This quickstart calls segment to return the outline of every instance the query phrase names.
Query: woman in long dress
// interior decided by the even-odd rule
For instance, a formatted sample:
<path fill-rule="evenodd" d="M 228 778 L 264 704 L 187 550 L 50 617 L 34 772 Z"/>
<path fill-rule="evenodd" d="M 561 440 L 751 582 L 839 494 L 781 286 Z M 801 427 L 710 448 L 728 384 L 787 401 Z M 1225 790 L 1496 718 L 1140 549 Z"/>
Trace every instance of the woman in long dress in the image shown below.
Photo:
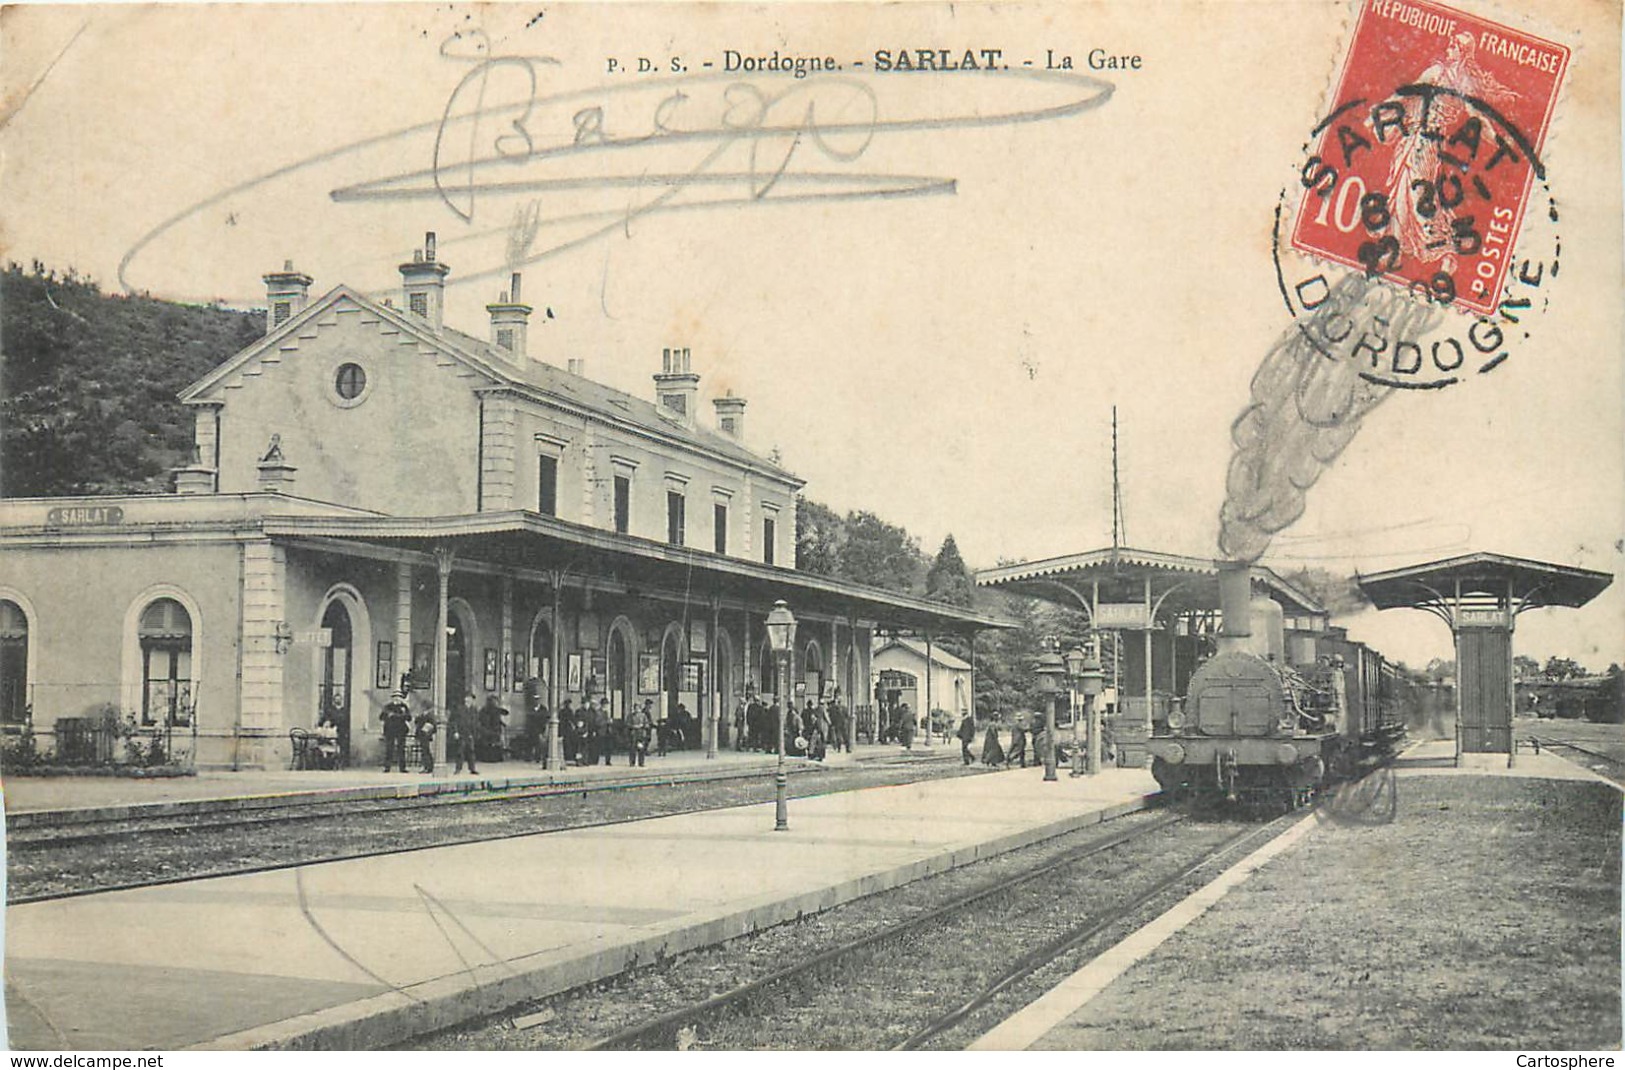
<path fill-rule="evenodd" d="M 999 741 L 997 723 L 990 725 L 985 736 L 981 751 L 981 759 L 984 764 L 990 766 L 1001 766 L 1004 762 L 1004 751 Z"/>

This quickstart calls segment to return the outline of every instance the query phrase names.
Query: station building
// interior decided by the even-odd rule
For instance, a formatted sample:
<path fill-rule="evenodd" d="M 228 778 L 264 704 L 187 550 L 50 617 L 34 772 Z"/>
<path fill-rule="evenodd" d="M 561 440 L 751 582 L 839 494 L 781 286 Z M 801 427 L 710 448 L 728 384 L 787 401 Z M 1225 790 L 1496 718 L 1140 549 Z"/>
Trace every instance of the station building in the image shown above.
<path fill-rule="evenodd" d="M 442 321 L 447 273 L 431 235 L 401 271 L 401 296 L 378 302 L 342 284 L 313 299 L 311 278 L 292 267 L 266 275 L 267 333 L 182 392 L 196 419 L 193 462 L 176 472 L 173 495 L 0 500 L 0 718 L 48 736 L 55 721 L 111 705 L 147 726 L 178 726 L 194 736 L 198 765 L 255 769 L 288 762 L 291 732 L 331 715 L 350 762 L 376 761 L 381 753 L 379 710 L 405 680 L 415 703 L 444 712 L 493 693 L 509 712 L 509 734 L 523 727 L 527 683 L 555 711 L 565 699 L 606 698 L 617 720 L 647 699 L 666 717 L 681 704 L 702 723 L 706 745 L 727 745 L 732 712 L 750 691 L 770 696 L 780 685 L 763 624 L 776 599 L 786 600 L 799 622 L 790 675 L 798 695 L 838 699 L 857 712 L 869 702 L 871 637 L 879 630 L 969 636 L 1002 620 L 794 570 L 798 477 L 747 446 L 745 398 L 724 394 L 703 419 L 699 379 L 688 347 L 663 347 L 649 400 L 591 381 L 580 362 L 553 363 L 535 342 L 519 274 L 490 306 L 487 336 L 464 334 Z"/>
<path fill-rule="evenodd" d="M 961 718 L 973 710 L 974 666 L 938 644 L 918 638 L 902 636 L 877 637 L 871 659 L 872 693 L 882 718 L 905 703 L 913 714 L 917 728 L 923 729 L 928 711 L 942 710 L 952 730 Z"/>

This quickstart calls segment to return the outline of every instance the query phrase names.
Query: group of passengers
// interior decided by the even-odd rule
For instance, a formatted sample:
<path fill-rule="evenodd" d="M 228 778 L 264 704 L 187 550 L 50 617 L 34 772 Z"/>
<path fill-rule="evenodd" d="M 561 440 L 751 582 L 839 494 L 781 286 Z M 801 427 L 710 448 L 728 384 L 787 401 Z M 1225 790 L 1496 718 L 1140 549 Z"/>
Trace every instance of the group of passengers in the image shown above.
<path fill-rule="evenodd" d="M 776 699 L 770 704 L 754 693 L 748 694 L 735 710 L 733 728 L 735 749 L 777 753 L 781 745 L 786 755 L 807 757 L 821 761 L 826 757 L 829 747 L 851 751 L 850 720 L 837 690 L 831 698 L 818 702 L 807 698 L 804 708 L 797 710 L 792 703 L 783 712 L 782 738 L 780 734 L 780 706 Z"/>

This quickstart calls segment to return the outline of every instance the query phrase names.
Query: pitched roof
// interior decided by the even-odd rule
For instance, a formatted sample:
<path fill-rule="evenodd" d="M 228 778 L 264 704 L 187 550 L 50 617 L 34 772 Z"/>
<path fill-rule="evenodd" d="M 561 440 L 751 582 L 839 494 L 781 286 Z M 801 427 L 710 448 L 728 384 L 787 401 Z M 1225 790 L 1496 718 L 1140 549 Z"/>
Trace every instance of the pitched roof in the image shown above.
<path fill-rule="evenodd" d="M 1614 578 L 1610 573 L 1489 552 L 1476 552 L 1456 557 L 1357 577 L 1360 587 L 1378 608 L 1420 607 L 1449 600 L 1460 584 L 1460 593 L 1505 596 L 1525 604 L 1523 608 L 1542 606 L 1581 607 L 1609 586 Z"/>
<path fill-rule="evenodd" d="M 541 394 L 562 399 L 658 433 L 673 436 L 700 447 L 798 484 L 805 483 L 792 473 L 758 454 L 731 437 L 697 422 L 692 427 L 652 402 L 533 358 L 517 363 L 492 344 L 447 326 L 441 333 L 482 357 L 506 385 L 529 389 Z"/>
<path fill-rule="evenodd" d="M 417 317 L 374 301 L 342 283 L 308 305 L 276 329 L 241 350 L 180 392 L 182 402 L 196 401 L 239 368 L 268 350 L 277 349 L 337 303 L 346 299 L 418 341 L 432 347 L 479 373 L 487 381 L 475 390 L 511 388 L 547 401 L 554 401 L 598 415 L 608 422 L 622 424 L 720 456 L 800 487 L 805 481 L 722 433 L 696 423 L 691 426 L 648 401 L 530 357 L 519 362 L 490 343 L 448 326 L 437 332 Z"/>
<path fill-rule="evenodd" d="M 952 670 L 969 671 L 972 667 L 969 663 L 946 651 L 939 645 L 933 644 L 930 653 L 930 660 L 936 665 Z M 894 647 L 901 647 L 913 653 L 922 660 L 926 660 L 926 644 L 918 640 L 901 637 L 893 637 L 873 653 L 877 655 Z"/>
<path fill-rule="evenodd" d="M 978 571 L 975 576 L 976 585 L 1001 588 L 1075 608 L 1081 604 L 1087 610 L 1093 596 L 1092 584 L 1099 582 L 1102 604 L 1115 598 L 1139 601 L 1144 582 L 1151 581 L 1153 599 L 1168 595 L 1167 612 L 1219 609 L 1217 578 L 1224 564 L 1217 559 L 1122 547 L 1109 547 L 1037 561 L 1007 565 Z M 1250 565 L 1251 578 L 1265 587 L 1290 613 L 1323 614 L 1327 612 L 1317 599 L 1266 566 Z"/>

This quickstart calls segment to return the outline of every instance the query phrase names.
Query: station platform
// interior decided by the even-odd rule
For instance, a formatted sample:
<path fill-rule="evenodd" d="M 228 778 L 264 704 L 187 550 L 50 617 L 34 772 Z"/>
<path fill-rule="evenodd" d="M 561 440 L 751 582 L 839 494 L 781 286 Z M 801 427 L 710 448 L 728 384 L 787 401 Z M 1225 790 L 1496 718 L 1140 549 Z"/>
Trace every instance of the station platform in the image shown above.
<path fill-rule="evenodd" d="M 1134 991 L 1135 1002 L 1148 998 L 1123 976 L 1144 961 L 1148 972 L 1176 973 L 1177 956 L 1160 949 L 1163 942 L 1190 924 L 1202 925 L 1203 912 L 1279 855 L 1299 848 L 1302 841 L 1322 830 L 1327 823 L 1309 819 L 1240 862 L 1152 922 L 1098 956 L 973 1042 L 970 1051 L 1036 1050 L 1063 1051 L 1094 1049 L 1104 1043 L 1090 1006 L 1099 997 Z M 1620 785 L 1548 750 L 1518 749 L 1510 766 L 1506 754 L 1466 753 L 1458 765 L 1454 739 L 1416 741 L 1400 752 L 1391 767 L 1397 780 L 1459 777 L 1597 782 L 1617 791 Z M 1291 901 L 1291 882 L 1276 881 L 1262 896 L 1267 902 L 1260 926 L 1290 915 L 1302 906 Z M 1299 964 L 1305 975 L 1334 976 L 1339 964 L 1306 960 Z"/>
<path fill-rule="evenodd" d="M 529 761 L 483 763 L 478 774 L 454 774 L 452 764 L 441 763 L 434 774 L 386 772 L 372 766 L 330 770 L 202 770 L 193 776 L 152 778 L 72 776 L 12 777 L 0 781 L 6 823 L 14 828 L 96 821 L 360 800 L 479 792 L 498 793 L 550 787 L 620 784 L 672 777 L 688 780 L 731 777 L 769 771 L 777 764 L 774 754 L 721 749 L 713 759 L 695 750 L 649 756 L 646 767 L 632 768 L 619 753 L 613 765 L 573 766 L 548 771 Z M 943 747 L 933 749 L 859 744 L 851 753 L 830 751 L 822 764 L 795 757 L 786 760 L 791 771 L 859 762 L 926 761 L 958 754 Z"/>
<path fill-rule="evenodd" d="M 11 1047 L 24 1049 L 339 1048 L 377 1047 L 767 926 L 1144 807 L 1157 787 L 1147 771 L 1123 769 L 1047 784 L 1036 768 L 792 799 L 789 832 L 774 832 L 771 803 L 520 838 L 439 848 L 14 906 L 6 914 L 6 993 Z"/>
<path fill-rule="evenodd" d="M 1396 775 L 1488 776 L 1597 781 L 1615 786 L 1612 781 L 1548 749 L 1537 750 L 1520 745 L 1510 764 L 1505 753 L 1466 753 L 1457 758 L 1454 740 L 1444 739 L 1417 741 L 1401 752 L 1393 763 Z"/>

